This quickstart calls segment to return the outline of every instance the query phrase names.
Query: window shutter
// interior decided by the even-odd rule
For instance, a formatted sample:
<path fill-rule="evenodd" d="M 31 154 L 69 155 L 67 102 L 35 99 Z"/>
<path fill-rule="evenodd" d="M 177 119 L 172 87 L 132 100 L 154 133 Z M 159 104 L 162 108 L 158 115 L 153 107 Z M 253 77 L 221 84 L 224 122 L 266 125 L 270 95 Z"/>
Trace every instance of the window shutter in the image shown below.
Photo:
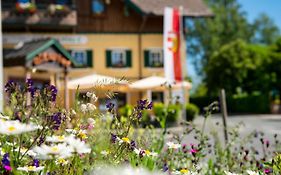
<path fill-rule="evenodd" d="M 150 60 L 149 56 L 150 58 L 150 51 L 149 50 L 145 50 L 144 53 L 144 66 L 146 67 L 150 67 L 149 62 L 149 58 Z"/>
<path fill-rule="evenodd" d="M 89 67 L 93 67 L 93 51 L 92 50 L 88 50 L 86 51 L 87 55 L 87 65 L 85 66 Z"/>
<path fill-rule="evenodd" d="M 112 67 L 112 63 L 111 52 L 113 51 L 109 50 L 106 50 L 106 67 Z"/>
<path fill-rule="evenodd" d="M 132 67 L 132 51 L 130 50 L 126 50 L 126 67 Z"/>

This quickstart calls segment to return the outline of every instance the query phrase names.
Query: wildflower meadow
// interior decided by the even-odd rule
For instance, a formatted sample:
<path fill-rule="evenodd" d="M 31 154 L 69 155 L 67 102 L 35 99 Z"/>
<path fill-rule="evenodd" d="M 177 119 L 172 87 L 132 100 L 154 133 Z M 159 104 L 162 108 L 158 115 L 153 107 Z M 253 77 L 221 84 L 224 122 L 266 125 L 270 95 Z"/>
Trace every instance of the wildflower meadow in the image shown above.
<path fill-rule="evenodd" d="M 276 175 L 281 173 L 281 144 L 277 134 L 271 136 L 276 142 L 270 143 L 261 132 L 250 132 L 247 137 L 240 137 L 239 132 L 240 125 L 229 130 L 229 141 L 225 144 L 218 138 L 219 131 L 215 130 L 211 133 L 205 133 L 205 124 L 201 129 L 191 122 L 181 121 L 180 125 L 184 128 L 184 133 L 174 133 L 169 131 L 167 120 L 167 112 L 163 114 L 163 118 L 157 119 L 158 127 L 151 125 L 143 125 L 144 114 L 153 112 L 154 104 L 147 100 L 139 100 L 135 106 L 131 109 L 128 116 L 121 116 L 114 104 L 108 101 L 106 105 L 107 112 L 100 112 L 96 105 L 98 98 L 93 90 L 82 97 L 88 99 L 89 103 L 78 100 L 79 93 L 77 89 L 75 105 L 71 109 L 67 110 L 57 105 L 57 90 L 55 86 L 47 85 L 42 89 L 38 89 L 33 86 L 33 82 L 29 79 L 23 87 L 10 80 L 5 87 L 7 98 L 5 112 L 1 114 L 0 127 L 1 161 L 0 174 L 10 174 L 21 175 L 25 174 L 64 175 L 109 175 L 113 174 L 132 175 L 189 175 L 193 174 L 212 175 L 233 175 L 237 174 L 254 175 L 271 174 Z M 204 123 L 210 118 L 212 113 L 217 110 L 217 103 L 213 103 L 206 107 L 204 118 Z M 191 144 L 186 144 L 184 137 L 191 134 L 195 141 Z M 257 150 L 257 142 L 263 150 Z"/>

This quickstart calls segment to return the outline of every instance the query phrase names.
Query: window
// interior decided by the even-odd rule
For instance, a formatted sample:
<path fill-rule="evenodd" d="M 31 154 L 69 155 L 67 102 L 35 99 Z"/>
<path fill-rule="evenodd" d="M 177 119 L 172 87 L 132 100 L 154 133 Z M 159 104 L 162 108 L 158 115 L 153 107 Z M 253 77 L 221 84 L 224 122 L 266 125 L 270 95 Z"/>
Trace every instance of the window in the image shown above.
<path fill-rule="evenodd" d="M 92 67 L 93 65 L 93 61 L 92 54 L 93 56 L 92 50 L 72 50 L 70 51 L 71 55 L 79 65 L 79 67 Z"/>
<path fill-rule="evenodd" d="M 18 3 L 30 3 L 30 0 L 17 0 Z"/>
<path fill-rule="evenodd" d="M 145 50 L 144 56 L 145 58 L 145 67 L 151 67 L 155 68 L 159 67 L 163 67 L 163 50 L 161 49 L 151 49 L 149 50 Z"/>
<path fill-rule="evenodd" d="M 125 67 L 126 65 L 126 54 L 124 50 L 116 50 L 112 51 L 111 60 L 112 58 L 112 66 L 115 67 Z"/>
<path fill-rule="evenodd" d="M 103 0 L 92 0 L 92 13 L 95 15 L 99 15 L 103 13 L 104 13 L 105 9 L 105 4 Z"/>
<path fill-rule="evenodd" d="M 78 94 L 78 98 L 79 102 L 88 103 L 92 102 L 91 101 L 90 98 L 89 98 L 86 96 L 86 92 L 81 92 Z"/>
<path fill-rule="evenodd" d="M 162 102 L 163 104 L 164 100 L 164 93 L 162 92 L 154 91 L 156 92 L 152 92 L 152 101 L 155 102 Z"/>
<path fill-rule="evenodd" d="M 122 49 L 115 49 L 111 50 L 107 50 L 106 53 L 106 66 L 109 67 L 118 68 L 131 67 L 131 52 L 130 50 Z"/>
<path fill-rule="evenodd" d="M 68 0 L 56 0 L 56 4 L 61 5 L 66 5 L 68 2 Z"/>

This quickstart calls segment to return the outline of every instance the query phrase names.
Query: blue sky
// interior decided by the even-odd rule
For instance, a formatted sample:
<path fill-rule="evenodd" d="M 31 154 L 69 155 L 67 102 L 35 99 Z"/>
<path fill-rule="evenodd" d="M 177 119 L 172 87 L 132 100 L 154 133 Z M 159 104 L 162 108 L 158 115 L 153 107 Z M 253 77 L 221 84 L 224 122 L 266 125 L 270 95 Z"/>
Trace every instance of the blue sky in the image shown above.
<path fill-rule="evenodd" d="M 247 13 L 247 17 L 251 23 L 252 22 L 253 22 L 255 18 L 257 18 L 260 13 L 264 13 L 268 15 L 275 23 L 279 28 L 281 33 L 281 0 L 238 0 L 242 7 L 243 8 L 241 9 Z M 189 58 L 187 62 L 188 66 L 187 68 L 188 70 L 188 75 L 191 76 L 193 81 L 194 87 L 199 83 L 200 83 L 201 79 L 196 73 L 194 67 L 191 62 Z"/>

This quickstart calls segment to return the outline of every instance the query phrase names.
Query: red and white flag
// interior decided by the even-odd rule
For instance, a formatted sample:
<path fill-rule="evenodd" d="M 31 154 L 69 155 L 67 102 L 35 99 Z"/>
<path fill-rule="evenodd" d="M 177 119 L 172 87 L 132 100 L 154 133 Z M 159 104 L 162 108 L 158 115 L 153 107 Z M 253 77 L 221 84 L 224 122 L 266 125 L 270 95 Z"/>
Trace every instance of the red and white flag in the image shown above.
<path fill-rule="evenodd" d="M 166 7 L 164 11 L 164 36 L 163 40 L 164 44 L 164 63 L 165 77 L 171 82 L 178 81 L 182 81 L 183 79 L 182 71 L 181 54 L 180 48 L 181 48 L 181 17 L 180 12 L 178 8 L 174 8 Z"/>

